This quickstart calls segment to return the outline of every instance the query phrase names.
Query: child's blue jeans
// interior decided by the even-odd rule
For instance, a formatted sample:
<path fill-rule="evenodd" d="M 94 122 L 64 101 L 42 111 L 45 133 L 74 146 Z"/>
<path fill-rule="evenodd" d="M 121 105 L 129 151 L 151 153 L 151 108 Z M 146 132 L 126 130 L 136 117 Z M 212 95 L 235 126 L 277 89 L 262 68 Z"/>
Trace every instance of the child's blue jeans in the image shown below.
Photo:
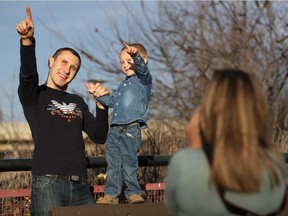
<path fill-rule="evenodd" d="M 108 164 L 107 169 L 107 178 L 104 195 L 111 195 L 115 197 L 119 196 L 122 188 L 123 180 L 126 186 L 125 195 L 128 199 L 132 194 L 136 194 L 141 195 L 141 189 L 137 178 L 138 166 L 138 158 L 137 154 L 140 148 L 141 142 L 141 130 L 139 124 L 133 124 L 129 125 L 111 126 L 109 130 L 105 149 L 106 151 L 106 159 Z"/>

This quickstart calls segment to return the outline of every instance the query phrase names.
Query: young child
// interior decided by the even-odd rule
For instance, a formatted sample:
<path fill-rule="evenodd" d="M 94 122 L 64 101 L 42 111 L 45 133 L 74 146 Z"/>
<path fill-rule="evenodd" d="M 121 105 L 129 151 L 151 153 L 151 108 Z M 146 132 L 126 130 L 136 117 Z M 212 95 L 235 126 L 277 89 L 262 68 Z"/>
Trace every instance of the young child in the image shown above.
<path fill-rule="evenodd" d="M 111 95 L 107 95 L 95 98 L 106 106 L 113 108 L 113 112 L 112 121 L 109 130 L 105 148 L 106 152 L 106 159 L 108 164 L 107 169 L 107 179 L 104 194 L 96 203 L 99 204 L 119 204 L 118 197 L 121 192 L 123 180 L 126 186 L 125 195 L 129 203 L 142 203 L 145 201 L 141 196 L 141 189 L 137 178 L 138 164 L 138 159 L 137 154 L 140 148 L 141 142 L 141 129 L 146 128 L 148 103 L 152 86 L 152 77 L 147 66 L 148 60 L 146 49 L 143 45 L 136 43 L 129 45 L 123 41 L 124 46 L 120 52 L 120 61 L 122 70 L 126 77 L 119 86 L 117 90 Z"/>

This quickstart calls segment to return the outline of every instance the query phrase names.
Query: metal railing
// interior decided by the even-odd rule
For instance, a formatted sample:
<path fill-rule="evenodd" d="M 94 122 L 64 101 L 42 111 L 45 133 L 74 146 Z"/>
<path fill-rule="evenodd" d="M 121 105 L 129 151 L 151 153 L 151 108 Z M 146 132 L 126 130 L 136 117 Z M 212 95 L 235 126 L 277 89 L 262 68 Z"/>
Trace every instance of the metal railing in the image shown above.
<path fill-rule="evenodd" d="M 0 160 L 0 172 L 17 171 L 30 171 L 32 166 L 32 159 L 6 159 L 4 160 Z M 138 156 L 138 162 L 140 167 L 151 166 L 167 166 L 171 157 L 171 155 L 145 155 L 141 156 Z M 87 157 L 88 164 L 87 168 L 103 168 L 107 167 L 107 163 L 106 158 L 105 156 L 98 156 L 96 157 Z"/>
<path fill-rule="evenodd" d="M 3 159 L 5 160 L 0 160 L 0 172 L 15 171 L 30 171 L 31 169 L 32 163 L 32 159 Z M 143 156 L 138 156 L 138 161 L 139 167 L 154 166 L 168 166 L 169 161 L 172 156 L 170 155 L 141 155 Z M 95 157 L 87 157 L 88 164 L 87 168 L 103 168 L 107 167 L 107 162 L 105 156 L 99 156 Z M 288 164 L 288 153 L 282 153 L 284 159 Z"/>

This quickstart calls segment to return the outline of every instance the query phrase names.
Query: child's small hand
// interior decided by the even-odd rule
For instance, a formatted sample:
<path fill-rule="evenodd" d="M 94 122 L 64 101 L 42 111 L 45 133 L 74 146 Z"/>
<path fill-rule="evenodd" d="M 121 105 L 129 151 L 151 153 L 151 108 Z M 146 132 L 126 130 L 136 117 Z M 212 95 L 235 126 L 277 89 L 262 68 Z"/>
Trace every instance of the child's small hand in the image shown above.
<path fill-rule="evenodd" d="M 105 108 L 97 99 L 97 97 L 103 96 L 109 94 L 109 93 L 108 89 L 99 83 L 94 84 L 88 83 L 85 84 L 86 88 L 86 91 L 90 93 L 93 98 L 96 102 L 96 105 L 101 109 L 105 109 Z"/>
<path fill-rule="evenodd" d="M 93 95 L 93 97 L 97 97 L 95 98 L 102 96 L 109 94 L 109 93 L 108 89 L 101 84 L 99 83 L 91 84 L 93 83 L 87 83 L 85 84 L 86 88 L 86 91 Z"/>
<path fill-rule="evenodd" d="M 123 44 L 125 47 L 126 51 L 131 57 L 135 57 L 138 56 L 138 52 L 137 48 L 133 47 L 134 46 L 130 46 L 125 42 L 123 40 Z"/>

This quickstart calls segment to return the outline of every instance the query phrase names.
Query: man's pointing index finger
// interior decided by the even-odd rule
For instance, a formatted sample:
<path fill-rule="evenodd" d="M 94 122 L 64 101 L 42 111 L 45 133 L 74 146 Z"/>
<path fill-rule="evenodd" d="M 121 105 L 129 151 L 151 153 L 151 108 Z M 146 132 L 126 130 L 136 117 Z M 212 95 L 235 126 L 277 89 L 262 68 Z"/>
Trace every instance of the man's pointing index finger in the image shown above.
<path fill-rule="evenodd" d="M 31 8 L 27 6 L 26 8 L 26 12 L 27 20 L 33 21 L 32 20 L 32 14 L 30 9 Z"/>

